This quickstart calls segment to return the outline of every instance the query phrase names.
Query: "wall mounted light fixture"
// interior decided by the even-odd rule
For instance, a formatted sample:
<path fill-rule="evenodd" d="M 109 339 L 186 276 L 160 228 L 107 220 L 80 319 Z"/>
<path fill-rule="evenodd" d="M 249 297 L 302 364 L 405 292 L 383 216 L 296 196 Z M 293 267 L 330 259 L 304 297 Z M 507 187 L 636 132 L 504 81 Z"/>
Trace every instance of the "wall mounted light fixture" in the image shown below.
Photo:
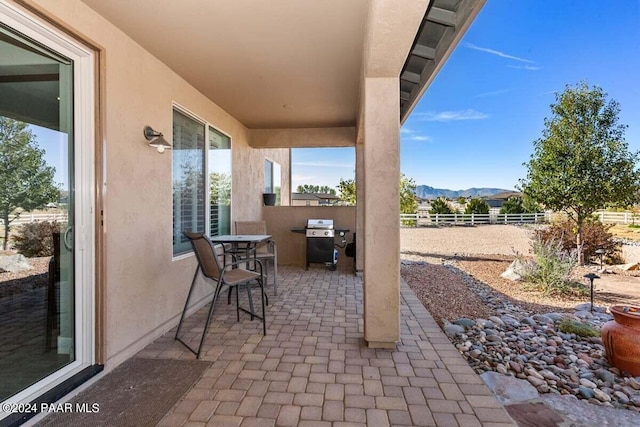
<path fill-rule="evenodd" d="M 163 153 L 167 149 L 171 149 L 172 147 L 164 138 L 162 133 L 156 131 L 149 126 L 145 126 L 143 131 L 145 138 L 149 141 L 149 145 L 156 148 L 159 153 Z"/>

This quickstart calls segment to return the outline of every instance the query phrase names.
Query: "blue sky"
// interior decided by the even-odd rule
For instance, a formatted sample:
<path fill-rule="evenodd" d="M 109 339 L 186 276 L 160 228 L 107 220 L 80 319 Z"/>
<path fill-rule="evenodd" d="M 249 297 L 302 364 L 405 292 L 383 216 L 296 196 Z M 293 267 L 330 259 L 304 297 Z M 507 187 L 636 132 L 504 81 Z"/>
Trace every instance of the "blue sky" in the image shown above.
<path fill-rule="evenodd" d="M 528 160 L 533 150 L 533 141 L 540 137 L 556 93 L 583 80 L 601 87 L 621 105 L 620 123 L 627 124 L 626 139 L 632 152 L 640 150 L 640 0 L 619 0 L 608 2 L 589 0 L 488 0 L 478 16 L 401 129 L 401 170 L 418 184 L 456 190 L 474 187 L 494 187 L 512 189 L 526 174 L 526 169 L 522 164 Z M 353 177 L 353 150 L 347 149 L 336 155 L 335 150 L 326 150 L 326 154 L 299 153 L 307 150 L 293 150 L 293 184 L 306 183 L 336 185 L 340 176 Z M 319 160 L 320 166 L 312 167 L 310 162 Z"/>

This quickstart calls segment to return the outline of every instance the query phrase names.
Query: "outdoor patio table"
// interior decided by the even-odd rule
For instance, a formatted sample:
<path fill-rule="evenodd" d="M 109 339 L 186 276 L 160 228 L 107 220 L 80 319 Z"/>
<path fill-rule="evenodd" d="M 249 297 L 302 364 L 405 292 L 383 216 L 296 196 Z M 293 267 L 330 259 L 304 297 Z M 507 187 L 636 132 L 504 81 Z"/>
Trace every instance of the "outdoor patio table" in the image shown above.
<path fill-rule="evenodd" d="M 253 253 L 254 262 L 256 258 L 256 248 L 259 243 L 265 242 L 271 239 L 272 235 L 222 235 L 209 238 L 212 243 L 221 243 L 224 249 L 225 255 L 229 254 L 233 257 L 244 252 L 246 263 L 246 268 L 250 269 L 249 265 L 251 253 Z M 228 295 L 228 303 L 230 302 L 232 289 L 230 287 Z M 250 310 L 254 312 L 253 302 L 250 300 Z M 226 244 L 231 244 L 231 249 L 227 250 Z M 240 245 L 244 245 L 244 248 L 240 249 Z M 267 306 L 268 304 L 268 298 L 265 293 L 267 300 Z M 255 262 L 253 268 L 255 270 Z"/>
<path fill-rule="evenodd" d="M 272 235 L 221 235 L 219 236 L 210 237 L 211 242 L 216 243 L 221 243 L 225 249 L 225 254 L 230 254 L 233 256 L 240 254 L 244 252 L 246 260 L 249 260 L 252 252 L 255 259 L 255 250 L 258 244 L 265 242 L 271 239 Z M 227 251 L 225 244 L 231 244 L 231 249 Z M 243 248 L 239 247 L 244 244 Z M 248 261 L 247 266 L 248 268 Z"/>

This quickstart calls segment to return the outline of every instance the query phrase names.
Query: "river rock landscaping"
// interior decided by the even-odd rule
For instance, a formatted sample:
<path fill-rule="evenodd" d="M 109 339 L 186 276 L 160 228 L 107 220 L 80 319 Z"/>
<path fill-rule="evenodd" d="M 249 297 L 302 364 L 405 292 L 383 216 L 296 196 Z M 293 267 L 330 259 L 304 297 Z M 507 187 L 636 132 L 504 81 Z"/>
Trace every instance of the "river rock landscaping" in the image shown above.
<path fill-rule="evenodd" d="M 599 333 L 602 325 L 613 318 L 606 308 L 611 304 L 637 304 L 636 297 L 604 292 L 596 294 L 595 305 L 592 312 L 588 296 L 572 297 L 544 296 L 527 291 L 521 282 L 512 282 L 498 277 L 514 259 L 514 252 L 526 253 L 526 230 L 514 228 L 497 230 L 501 238 L 495 248 L 490 247 L 489 227 L 478 231 L 481 240 L 474 240 L 474 229 L 448 230 L 451 234 L 462 235 L 449 237 L 441 230 L 435 230 L 436 240 L 427 238 L 431 230 L 421 231 L 420 240 L 407 233 L 403 234 L 402 276 L 433 316 L 459 351 L 478 374 L 493 372 L 527 381 L 542 395 L 571 395 L 583 401 L 602 406 L 640 412 L 640 377 L 633 377 L 608 364 Z M 515 235 L 515 249 L 505 250 L 510 236 Z M 452 247 L 449 242 L 463 239 L 465 244 Z M 576 326 L 586 328 L 588 333 L 576 330 Z M 614 276 L 621 280 L 622 274 L 618 272 Z M 473 252 L 462 252 L 468 248 L 473 248 Z"/>
<path fill-rule="evenodd" d="M 461 278 L 465 286 L 481 301 L 484 312 L 494 314 L 483 317 L 458 317 L 451 322 L 444 318 L 440 319 L 443 330 L 475 371 L 479 374 L 492 371 L 526 380 L 536 388 L 539 393 L 571 394 L 595 404 L 629 409 L 640 413 L 640 377 L 636 378 L 626 375 L 608 364 L 599 332 L 602 325 L 613 318 L 603 306 L 594 306 L 592 312 L 590 303 L 582 303 L 569 310 L 541 313 L 525 309 L 484 283 L 461 271 L 448 261 L 442 267 Z M 598 336 L 582 336 L 561 327 L 572 320 L 574 326 L 590 326 Z M 424 268 L 428 263 L 416 261 L 402 261 L 405 268 L 418 265 Z"/>

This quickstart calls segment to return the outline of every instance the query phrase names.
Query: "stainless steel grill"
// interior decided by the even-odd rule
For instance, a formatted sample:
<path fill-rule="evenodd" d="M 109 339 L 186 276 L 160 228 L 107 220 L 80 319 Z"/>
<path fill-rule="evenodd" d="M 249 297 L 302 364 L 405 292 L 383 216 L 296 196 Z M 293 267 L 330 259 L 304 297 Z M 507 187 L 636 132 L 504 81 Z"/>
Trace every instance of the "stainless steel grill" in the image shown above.
<path fill-rule="evenodd" d="M 334 247 L 334 238 L 335 234 L 334 223 L 332 219 L 308 219 L 306 229 L 306 268 L 311 263 L 322 263 L 328 266 L 330 269 L 335 270 L 337 262 L 337 252 Z"/>
<path fill-rule="evenodd" d="M 330 237 L 334 238 L 335 234 L 333 219 L 309 219 L 307 222 L 306 232 L 306 236 L 311 238 Z"/>

